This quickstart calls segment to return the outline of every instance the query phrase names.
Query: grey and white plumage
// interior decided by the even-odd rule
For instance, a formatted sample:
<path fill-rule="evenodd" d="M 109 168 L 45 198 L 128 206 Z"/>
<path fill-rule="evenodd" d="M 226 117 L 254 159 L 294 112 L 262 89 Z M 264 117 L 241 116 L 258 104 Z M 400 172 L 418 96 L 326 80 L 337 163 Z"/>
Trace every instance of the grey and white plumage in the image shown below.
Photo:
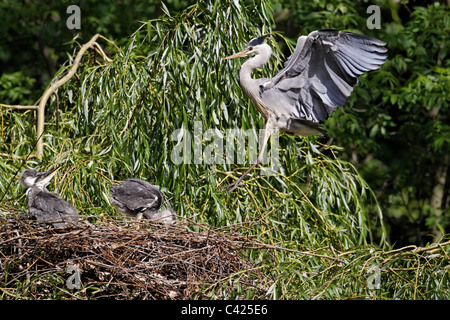
<path fill-rule="evenodd" d="M 30 170 L 25 170 L 20 178 L 21 184 L 27 188 L 26 194 L 28 205 L 28 210 L 27 214 L 28 218 L 35 220 L 40 224 L 48 224 L 58 228 L 66 226 L 69 223 L 75 222 L 79 220 L 79 216 L 77 210 L 72 205 L 60 198 L 58 194 L 48 191 L 46 187 L 57 172 L 59 168 L 45 172 L 41 172 Z"/>
<path fill-rule="evenodd" d="M 143 218 L 169 224 L 175 223 L 176 219 L 174 212 L 170 209 L 160 210 L 164 201 L 164 197 L 161 191 L 155 186 L 146 181 L 133 178 L 125 180 L 118 185 L 111 187 L 111 202 L 117 207 L 118 211 L 129 217 L 139 220 Z"/>
<path fill-rule="evenodd" d="M 256 161 L 236 182 L 226 187 L 230 192 L 237 187 L 248 172 L 261 162 L 268 139 L 275 129 L 288 133 L 302 136 L 317 135 L 323 135 L 324 131 L 319 124 L 327 119 L 334 110 L 344 105 L 358 81 L 358 77 L 368 71 L 377 69 L 385 62 L 387 55 L 386 43 L 380 40 L 360 34 L 329 29 L 311 32 L 308 36 L 299 36 L 295 50 L 286 62 L 284 68 L 272 79 L 261 78 L 255 80 L 250 76 L 253 70 L 262 66 L 267 63 L 272 53 L 271 47 L 264 42 L 268 35 L 252 39 L 247 45 L 244 50 L 224 59 L 230 59 L 252 55 L 256 55 L 245 61 L 241 68 L 239 75 L 240 83 L 243 90 L 266 120 L 260 151 Z"/>

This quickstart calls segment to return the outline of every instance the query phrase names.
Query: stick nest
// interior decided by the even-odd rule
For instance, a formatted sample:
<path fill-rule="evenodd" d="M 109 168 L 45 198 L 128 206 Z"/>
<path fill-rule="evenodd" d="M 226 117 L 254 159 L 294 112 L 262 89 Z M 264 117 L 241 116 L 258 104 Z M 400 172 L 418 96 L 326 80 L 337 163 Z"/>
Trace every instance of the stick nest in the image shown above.
<path fill-rule="evenodd" d="M 207 298 L 214 290 L 214 298 L 224 298 L 225 290 L 236 290 L 226 285 L 231 281 L 239 281 L 240 285 L 255 292 L 262 291 L 257 285 L 265 276 L 254 269 L 249 260 L 244 257 L 243 244 L 246 240 L 236 233 L 212 231 L 198 232 L 190 231 L 181 223 L 173 227 L 147 223 L 138 229 L 134 223 L 111 221 L 92 224 L 85 221 L 59 229 L 38 227 L 27 221 L 16 218 L 11 214 L 6 218 L 0 217 L 0 297 L 11 298 L 47 299 L 52 298 L 70 299 L 74 298 L 89 299 L 111 298 L 118 299 L 176 299 Z M 81 287 L 69 288 L 76 274 L 67 271 L 77 269 Z"/>

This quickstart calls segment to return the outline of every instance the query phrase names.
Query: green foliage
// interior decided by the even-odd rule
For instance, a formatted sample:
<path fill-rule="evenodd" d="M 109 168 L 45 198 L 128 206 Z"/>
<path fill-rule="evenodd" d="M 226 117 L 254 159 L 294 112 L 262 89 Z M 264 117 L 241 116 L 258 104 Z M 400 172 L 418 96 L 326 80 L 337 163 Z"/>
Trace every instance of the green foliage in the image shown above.
<path fill-rule="evenodd" d="M 447 233 L 450 225 L 448 220 L 450 192 L 448 181 L 450 181 L 449 100 L 448 93 L 450 89 L 448 49 L 449 33 L 449 11 L 446 1 L 436 1 L 431 5 L 414 7 L 408 3 L 388 1 L 379 1 L 375 4 L 381 8 L 381 29 L 367 29 L 366 20 L 370 15 L 365 11 L 371 2 L 329 1 L 274 1 L 276 28 L 293 38 L 324 27 L 348 30 L 373 36 L 387 42 L 388 60 L 382 68 L 363 76 L 346 105 L 332 114 L 326 125 L 335 144 L 344 148 L 339 157 L 352 162 L 376 194 L 389 226 L 390 242 L 399 246 L 414 243 L 423 245 L 442 233 L 440 229 Z"/>
<path fill-rule="evenodd" d="M 418 202 L 423 198 L 415 197 L 419 183 L 414 163 L 426 168 L 431 149 L 435 166 L 448 155 L 448 71 L 446 52 L 436 51 L 432 58 L 419 51 L 428 38 L 437 45 L 443 42 L 446 23 L 439 32 L 439 20 L 424 38 L 415 38 L 413 31 L 417 22 L 429 17 L 427 10 L 443 15 L 439 6 L 421 9 L 412 15 L 412 22 L 399 30 L 395 23 L 381 35 L 360 30 L 389 42 L 390 60 L 383 69 L 362 78 L 347 106 L 335 112 L 326 124 L 335 140 L 326 147 L 315 138 L 305 139 L 280 135 L 280 172 L 265 176 L 260 165 L 245 179 L 245 185 L 233 193 L 221 192 L 220 187 L 234 181 L 250 164 L 241 165 L 224 163 L 189 162 L 174 164 L 172 152 L 183 143 L 184 149 L 194 150 L 197 141 L 181 140 L 175 130 L 183 129 L 192 134 L 195 121 L 200 121 L 203 131 L 214 130 L 226 137 L 226 129 L 240 128 L 256 132 L 265 123 L 238 85 L 237 75 L 242 61 L 226 61 L 222 58 L 241 49 L 251 37 L 268 33 L 278 34 L 270 40 L 275 53 L 269 64 L 253 75 L 271 77 L 281 67 L 287 53 L 281 42 L 292 48 L 293 40 L 275 32 L 271 4 L 266 1 L 199 1 L 177 14 L 162 5 L 163 16 L 146 21 L 128 38 L 122 39 L 119 52 L 109 47 L 112 63 L 103 62 L 91 52 L 84 60 L 75 78 L 59 90 L 48 110 L 43 161 L 27 157 L 34 149 L 35 130 L 33 111 L 20 113 L 1 108 L 2 138 L 0 168 L 0 197 L 6 192 L 1 210 L 15 212 L 14 208 L 26 208 L 24 191 L 15 181 L 8 185 L 22 165 L 43 170 L 56 164 L 63 165 L 57 180 L 50 187 L 75 205 L 85 219 L 120 218 L 109 202 L 110 185 L 128 177 L 139 177 L 159 186 L 167 197 L 166 206 L 172 206 L 181 218 L 195 222 L 190 229 L 201 232 L 209 227 L 238 226 L 246 222 L 244 235 L 267 245 L 288 250 L 248 250 L 248 255 L 268 276 L 264 285 L 268 297 L 276 299 L 307 298 L 325 299 L 350 298 L 412 299 L 417 298 L 448 298 L 448 269 L 443 261 L 448 261 L 448 247 L 442 247 L 437 256 L 390 252 L 386 245 L 386 235 L 383 217 L 377 198 L 388 204 L 389 215 L 404 193 Z M 290 2 L 291 20 L 302 19 L 304 26 L 294 29 L 302 34 L 324 26 L 359 31 L 365 24 L 363 6 L 345 2 L 312 1 L 299 4 Z M 237 273 L 226 283 L 201 289 L 197 296 L 235 298 L 241 295 Z M 370 290 L 367 285 L 368 269 L 372 264 L 382 267 L 382 290 Z M 423 143 L 408 148 L 414 156 L 399 147 L 409 135 Z M 388 154 L 386 142 L 397 147 L 396 158 Z M 390 180 L 388 193 L 379 194 L 383 180 Z M 204 136 L 200 144 L 203 151 L 213 142 Z M 428 73 L 409 65 L 433 66 Z M 335 259 L 304 255 L 298 251 L 329 256 Z M 432 277 L 435 268 L 445 277 L 440 280 Z M 58 78 L 70 68 L 68 63 L 57 72 Z M 412 177 L 417 184 L 410 188 L 405 181 Z M 284 4 L 276 1 L 274 10 L 281 10 Z M 412 81 L 399 83 L 405 75 Z M 245 298 L 259 298 L 249 292 Z M 412 199 L 403 209 L 410 210 Z M 436 56 L 441 64 L 432 65 Z"/>
<path fill-rule="evenodd" d="M 3 74 L 0 78 L 0 101 L 5 104 L 13 104 L 17 103 L 28 104 L 32 104 L 29 98 L 31 91 L 30 89 L 35 81 L 35 79 L 28 77 L 24 76 L 21 71 L 16 72 L 8 74 Z"/>

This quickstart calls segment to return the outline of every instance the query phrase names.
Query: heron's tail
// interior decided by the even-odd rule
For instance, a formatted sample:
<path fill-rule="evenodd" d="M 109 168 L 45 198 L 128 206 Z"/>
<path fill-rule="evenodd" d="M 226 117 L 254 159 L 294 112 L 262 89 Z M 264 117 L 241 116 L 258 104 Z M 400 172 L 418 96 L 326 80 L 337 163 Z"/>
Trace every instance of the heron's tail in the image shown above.
<path fill-rule="evenodd" d="M 315 135 L 327 137 L 327 133 L 325 129 L 324 130 L 321 124 L 310 120 L 301 119 L 295 118 L 297 119 L 290 119 L 288 125 L 288 132 L 302 136 L 306 136 Z"/>

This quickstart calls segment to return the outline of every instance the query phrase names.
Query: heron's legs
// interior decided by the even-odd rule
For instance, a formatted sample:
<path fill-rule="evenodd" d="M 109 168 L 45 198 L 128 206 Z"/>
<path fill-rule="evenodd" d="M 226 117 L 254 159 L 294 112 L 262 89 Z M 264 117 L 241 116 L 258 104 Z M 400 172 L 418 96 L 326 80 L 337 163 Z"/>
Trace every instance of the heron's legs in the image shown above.
<path fill-rule="evenodd" d="M 266 124 L 264 129 L 263 132 L 262 142 L 260 148 L 260 149 L 256 162 L 250 166 L 246 172 L 235 182 L 226 186 L 222 187 L 222 191 L 228 190 L 227 191 L 231 192 L 239 186 L 242 185 L 242 181 L 247 174 L 262 161 L 264 153 L 268 140 L 271 135 L 273 131 L 271 124 L 271 123 L 270 119 Z"/>
<path fill-rule="evenodd" d="M 136 215 L 135 219 L 138 221 L 141 220 L 144 215 L 144 211 L 139 211 Z"/>
<path fill-rule="evenodd" d="M 137 229 L 140 229 L 140 227 L 142 223 L 142 219 L 144 215 L 144 211 L 140 211 L 136 214 L 135 219 L 137 223 Z"/>
<path fill-rule="evenodd" d="M 259 164 L 260 161 L 257 160 L 254 164 L 252 164 L 249 168 L 237 181 L 233 183 L 223 187 L 222 191 L 229 190 L 227 191 L 231 192 L 239 186 L 244 184 L 240 182 L 244 179 L 244 178 L 255 166 Z"/>

